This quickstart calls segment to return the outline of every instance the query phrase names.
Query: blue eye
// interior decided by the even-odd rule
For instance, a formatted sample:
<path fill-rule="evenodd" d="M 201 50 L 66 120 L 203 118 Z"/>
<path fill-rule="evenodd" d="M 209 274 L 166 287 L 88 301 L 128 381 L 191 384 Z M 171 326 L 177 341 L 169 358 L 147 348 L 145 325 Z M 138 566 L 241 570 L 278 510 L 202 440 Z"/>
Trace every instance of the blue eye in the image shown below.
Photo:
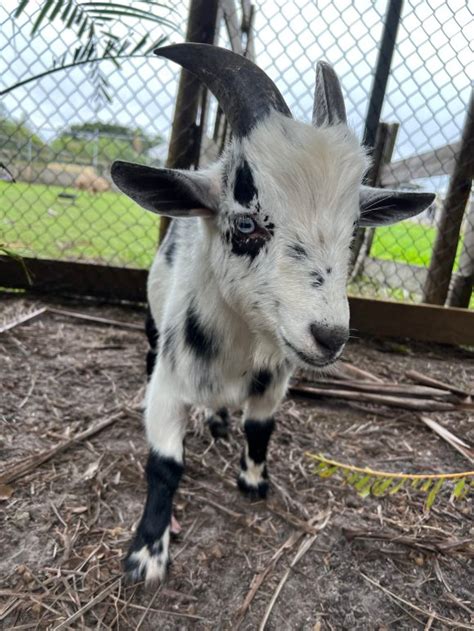
<path fill-rule="evenodd" d="M 246 234 L 250 234 L 254 232 L 256 228 L 256 224 L 252 218 L 247 216 L 243 216 L 236 220 L 236 227 L 241 233 Z"/>

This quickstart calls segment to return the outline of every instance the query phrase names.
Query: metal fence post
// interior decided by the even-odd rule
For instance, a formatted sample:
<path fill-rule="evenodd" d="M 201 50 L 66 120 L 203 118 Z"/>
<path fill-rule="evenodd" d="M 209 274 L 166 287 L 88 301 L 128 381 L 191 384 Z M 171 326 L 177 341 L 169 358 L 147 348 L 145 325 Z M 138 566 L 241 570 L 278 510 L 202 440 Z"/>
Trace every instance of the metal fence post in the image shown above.
<path fill-rule="evenodd" d="M 403 3 L 403 0 L 389 0 L 374 77 L 367 113 L 363 137 L 363 143 L 369 150 L 369 155 L 372 155 L 374 147 L 382 109 L 394 51 L 395 47 L 398 28 L 400 22 Z M 358 229 L 352 248 L 352 266 L 357 260 L 364 241 L 365 229 Z M 370 184 L 374 177 L 369 171 L 365 182 Z"/>

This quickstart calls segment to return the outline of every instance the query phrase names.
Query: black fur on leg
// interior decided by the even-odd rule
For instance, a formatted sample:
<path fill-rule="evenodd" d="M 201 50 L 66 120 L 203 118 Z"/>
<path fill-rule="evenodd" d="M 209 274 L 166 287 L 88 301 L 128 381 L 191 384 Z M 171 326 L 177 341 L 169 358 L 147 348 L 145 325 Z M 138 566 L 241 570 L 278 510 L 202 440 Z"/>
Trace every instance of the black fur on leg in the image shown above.
<path fill-rule="evenodd" d="M 124 561 L 124 567 L 131 581 L 145 579 L 149 582 L 163 579 L 168 565 L 168 541 L 163 540 L 163 536 L 170 527 L 172 512 L 172 500 L 183 473 L 183 465 L 171 458 L 162 456 L 150 451 L 146 469 L 146 475 L 148 484 L 146 501 L 143 515 L 138 526 L 137 531 Z"/>
<path fill-rule="evenodd" d="M 212 436 L 215 440 L 228 438 L 229 430 L 229 414 L 227 408 L 222 408 L 207 418 L 207 423 Z"/>
<path fill-rule="evenodd" d="M 268 473 L 266 465 L 266 457 L 269 440 L 274 429 L 275 421 L 271 418 L 259 421 L 250 419 L 245 419 L 244 428 L 247 440 L 247 448 L 242 455 L 240 464 L 241 468 L 238 478 L 238 488 L 252 499 L 259 499 L 267 497 L 269 486 L 268 477 Z"/>
<path fill-rule="evenodd" d="M 148 306 L 145 321 L 145 331 L 150 347 L 147 353 L 146 360 L 146 369 L 147 379 L 150 379 L 156 361 L 159 339 L 159 334 L 150 310 Z"/>

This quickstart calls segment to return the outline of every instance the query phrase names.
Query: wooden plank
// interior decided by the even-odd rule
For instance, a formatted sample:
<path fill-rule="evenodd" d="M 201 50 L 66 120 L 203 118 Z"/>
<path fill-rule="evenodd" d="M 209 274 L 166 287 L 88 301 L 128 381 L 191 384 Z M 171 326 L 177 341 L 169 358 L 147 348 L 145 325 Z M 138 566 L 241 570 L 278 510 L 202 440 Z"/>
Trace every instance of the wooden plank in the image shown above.
<path fill-rule="evenodd" d="M 380 181 L 382 187 L 391 187 L 406 183 L 412 180 L 421 178 L 452 174 L 460 147 L 461 142 L 454 142 L 424 153 L 415 155 L 386 165 L 382 168 Z"/>
<path fill-rule="evenodd" d="M 119 268 L 115 267 L 74 262 L 64 262 L 41 259 L 24 258 L 23 260 L 32 278 L 32 285 L 29 284 L 22 266 L 16 261 L 8 257 L 0 257 L 0 287 L 20 289 L 25 289 L 33 293 L 98 297 L 113 301 L 146 302 L 146 285 L 147 271 L 139 269 Z"/>
<path fill-rule="evenodd" d="M 357 330 L 359 334 L 366 334 L 384 337 L 405 337 L 420 341 L 448 344 L 474 345 L 474 311 L 470 310 L 422 304 L 410 304 L 355 297 L 350 297 L 351 321 L 351 327 Z"/>
<path fill-rule="evenodd" d="M 35 293 L 61 295 L 88 296 L 114 301 L 146 302 L 146 270 L 113 267 L 73 262 L 62 262 L 38 259 L 23 259 L 33 279 L 33 284 L 30 286 L 22 268 L 17 262 L 6 257 L 0 257 L 0 287 L 22 289 Z M 417 340 L 451 344 L 474 345 L 474 311 L 428 305 L 417 305 L 354 297 L 350 297 L 351 317 L 351 327 L 357 330 L 359 334 L 367 334 L 385 337 L 405 337 Z"/>

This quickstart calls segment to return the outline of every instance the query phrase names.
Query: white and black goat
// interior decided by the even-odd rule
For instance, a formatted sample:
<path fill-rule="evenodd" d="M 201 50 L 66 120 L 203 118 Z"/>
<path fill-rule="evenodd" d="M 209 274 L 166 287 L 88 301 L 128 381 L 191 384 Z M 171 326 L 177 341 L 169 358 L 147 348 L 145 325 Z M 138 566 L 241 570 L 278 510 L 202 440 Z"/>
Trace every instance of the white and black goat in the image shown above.
<path fill-rule="evenodd" d="M 237 486 L 252 497 L 266 497 L 268 484 L 265 454 L 274 425 L 273 415 L 285 393 L 293 367 L 320 368 L 338 359 L 349 336 L 349 311 L 346 290 L 351 241 L 356 227 L 386 225 L 417 214 L 429 206 L 434 196 L 430 194 L 381 190 L 360 186 L 367 166 L 366 154 L 347 125 L 341 89 L 333 68 L 321 61 L 317 66 L 313 126 L 294 121 L 280 92 L 264 72 L 248 60 L 225 49 L 199 44 L 181 44 L 158 49 L 155 53 L 176 62 L 199 77 L 216 96 L 234 133 L 220 161 L 203 171 L 158 169 L 122 162 L 113 164 L 112 177 L 117 186 L 145 209 L 174 219 L 149 273 L 148 296 L 151 312 L 158 331 L 156 357 L 146 397 L 145 422 L 150 451 L 146 469 L 148 493 L 144 512 L 124 565 L 133 579 L 163 579 L 167 565 L 173 497 L 183 472 L 183 443 L 189 406 L 202 406 L 210 409 L 210 427 L 216 437 L 226 431 L 227 407 L 242 408 L 246 441 Z"/>

